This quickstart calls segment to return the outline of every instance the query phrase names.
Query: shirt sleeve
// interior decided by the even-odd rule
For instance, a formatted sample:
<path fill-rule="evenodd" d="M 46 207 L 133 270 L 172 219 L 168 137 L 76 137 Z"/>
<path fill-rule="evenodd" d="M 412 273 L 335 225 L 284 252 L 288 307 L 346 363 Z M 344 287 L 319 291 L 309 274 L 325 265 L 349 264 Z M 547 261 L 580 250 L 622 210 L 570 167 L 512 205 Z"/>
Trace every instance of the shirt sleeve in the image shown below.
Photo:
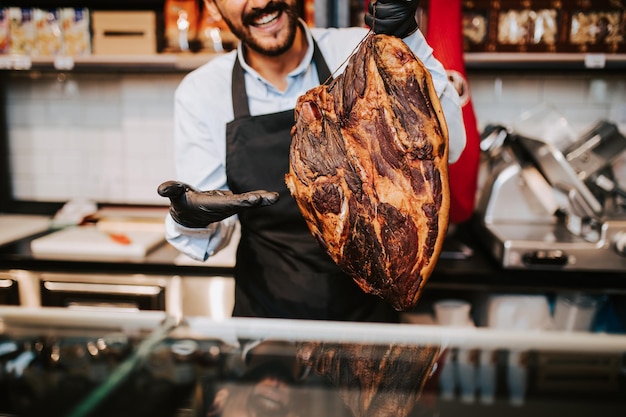
<path fill-rule="evenodd" d="M 225 168 L 225 139 L 224 134 L 218 135 L 212 126 L 225 124 L 224 120 L 216 116 L 214 111 L 215 103 L 210 100 L 211 93 L 210 86 L 211 79 L 209 74 L 199 71 L 185 77 L 175 92 L 174 111 L 174 145 L 176 172 L 178 179 L 202 190 L 208 190 L 227 189 L 227 184 Z"/>
<path fill-rule="evenodd" d="M 220 222 L 213 223 L 205 228 L 187 228 L 175 222 L 169 214 L 168 214 L 165 220 L 165 235 L 168 242 L 178 250 L 193 259 L 199 261 L 206 261 L 208 257 L 216 253 L 228 245 L 234 231 L 237 220 L 237 216 L 232 216 Z"/>
<path fill-rule="evenodd" d="M 204 84 L 201 71 L 186 77 L 175 91 L 174 114 L 175 162 L 177 179 L 202 190 L 228 190 L 225 171 L 224 136 L 218 137 L 211 128 L 211 124 L 223 124 L 223 120 L 212 120 L 211 103 L 203 101 L 212 94 L 203 94 Z M 196 260 L 203 261 L 229 244 L 237 220 L 235 216 L 210 225 L 206 228 L 187 228 L 175 222 L 168 213 L 165 220 L 166 238 L 169 243 L 181 252 Z"/>
<path fill-rule="evenodd" d="M 449 164 L 458 160 L 466 144 L 466 135 L 461 106 L 459 96 L 454 87 L 449 80 L 445 69 L 441 63 L 434 57 L 432 48 L 428 44 L 421 31 L 418 30 L 403 40 L 424 64 L 431 74 L 434 86 L 440 100 L 448 128 L 449 140 Z"/>

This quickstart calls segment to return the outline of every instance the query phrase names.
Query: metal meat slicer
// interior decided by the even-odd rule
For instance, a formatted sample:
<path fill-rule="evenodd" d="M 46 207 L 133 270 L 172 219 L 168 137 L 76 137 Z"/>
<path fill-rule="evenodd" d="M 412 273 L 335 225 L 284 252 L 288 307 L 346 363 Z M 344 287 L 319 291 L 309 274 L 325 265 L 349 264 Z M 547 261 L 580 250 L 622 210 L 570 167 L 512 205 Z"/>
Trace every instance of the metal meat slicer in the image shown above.
<path fill-rule="evenodd" d="M 561 146 L 536 137 L 526 137 L 502 126 L 489 126 L 482 135 L 481 146 L 485 158 L 482 162 L 482 171 L 488 173 L 483 183 L 477 205 L 478 230 L 488 248 L 504 268 L 517 268 L 626 271 L 626 191 L 620 183 L 617 167 L 626 147 L 626 137 L 620 133 L 615 124 L 601 120 L 586 134 Z"/>

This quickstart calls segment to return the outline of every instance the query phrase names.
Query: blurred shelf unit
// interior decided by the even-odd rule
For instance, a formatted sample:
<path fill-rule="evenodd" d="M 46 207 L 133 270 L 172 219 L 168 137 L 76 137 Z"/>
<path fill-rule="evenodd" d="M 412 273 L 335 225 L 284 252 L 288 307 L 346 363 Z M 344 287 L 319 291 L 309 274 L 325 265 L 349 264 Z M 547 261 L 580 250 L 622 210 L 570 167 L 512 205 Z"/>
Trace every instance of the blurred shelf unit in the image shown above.
<path fill-rule="evenodd" d="M 198 67 L 224 51 L 233 49 L 238 41 L 222 23 L 213 21 L 199 0 L 100 0 L 84 1 L 26 0 L 9 2 L 7 7 L 0 5 L 0 70 L 81 71 L 187 72 Z M 568 70 L 613 72 L 626 70 L 626 10 L 619 0 L 574 0 L 567 2 L 560 0 L 462 0 L 463 36 L 466 66 L 469 71 L 557 71 Z M 302 0 L 299 5 L 301 14 L 309 26 L 326 27 L 340 27 L 362 25 L 363 2 L 348 0 Z M 417 14 L 421 32 L 428 33 L 430 0 L 421 0 Z"/>
<path fill-rule="evenodd" d="M 599 70 L 614 71 L 626 69 L 626 9 L 623 1 L 605 0 L 462 0 L 462 13 L 463 46 L 468 70 L 524 70 L 543 71 L 566 70 Z M 429 20 L 429 3 L 434 0 L 421 0 L 418 15 L 422 31 L 428 33 L 428 23 L 435 24 Z"/>
<path fill-rule="evenodd" d="M 505 52 L 528 53 L 596 53 L 619 54 L 626 53 L 626 48 L 624 19 L 625 13 L 623 2 L 610 0 L 574 0 L 566 2 L 559 0 L 473 0 L 463 2 L 463 14 L 462 21 L 465 52 Z"/>

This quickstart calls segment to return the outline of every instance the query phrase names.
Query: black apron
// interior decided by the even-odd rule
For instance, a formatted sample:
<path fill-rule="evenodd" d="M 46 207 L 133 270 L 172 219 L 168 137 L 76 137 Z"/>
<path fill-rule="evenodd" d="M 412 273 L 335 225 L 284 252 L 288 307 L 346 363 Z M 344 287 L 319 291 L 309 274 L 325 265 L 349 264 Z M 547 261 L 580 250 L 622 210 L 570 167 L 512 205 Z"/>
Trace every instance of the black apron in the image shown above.
<path fill-rule="evenodd" d="M 257 116 L 250 116 L 243 70 L 237 58 L 233 68 L 232 91 L 234 120 L 227 125 L 226 169 L 228 186 L 235 194 L 256 190 L 278 191 L 280 200 L 272 206 L 252 209 L 240 214 L 241 238 L 237 252 L 235 271 L 235 297 L 234 316 L 254 317 L 394 322 L 398 320 L 397 313 L 379 297 L 365 294 L 348 275 L 343 274 L 310 233 L 294 199 L 290 194 L 283 179 L 289 168 L 290 131 L 294 123 L 294 110 Z M 314 58 L 320 82 L 330 78 L 330 72 L 318 48 L 314 45 Z"/>

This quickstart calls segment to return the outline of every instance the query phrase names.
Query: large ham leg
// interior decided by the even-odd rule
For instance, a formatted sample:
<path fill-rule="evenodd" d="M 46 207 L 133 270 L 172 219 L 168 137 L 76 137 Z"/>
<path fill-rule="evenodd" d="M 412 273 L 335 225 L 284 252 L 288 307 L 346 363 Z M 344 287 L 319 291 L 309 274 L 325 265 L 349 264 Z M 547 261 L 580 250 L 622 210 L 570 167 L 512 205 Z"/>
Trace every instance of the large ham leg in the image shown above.
<path fill-rule="evenodd" d="M 311 231 L 341 269 L 351 276 L 365 292 L 376 294 L 389 302 L 399 311 L 414 308 L 422 289 L 436 264 L 448 225 L 449 199 L 447 161 L 448 157 L 448 133 L 442 110 L 428 71 L 401 39 L 384 35 L 369 35 L 351 58 L 344 72 L 329 84 L 312 89 L 299 98 L 296 108 L 290 157 L 290 171 L 286 176 L 286 182 Z"/>

